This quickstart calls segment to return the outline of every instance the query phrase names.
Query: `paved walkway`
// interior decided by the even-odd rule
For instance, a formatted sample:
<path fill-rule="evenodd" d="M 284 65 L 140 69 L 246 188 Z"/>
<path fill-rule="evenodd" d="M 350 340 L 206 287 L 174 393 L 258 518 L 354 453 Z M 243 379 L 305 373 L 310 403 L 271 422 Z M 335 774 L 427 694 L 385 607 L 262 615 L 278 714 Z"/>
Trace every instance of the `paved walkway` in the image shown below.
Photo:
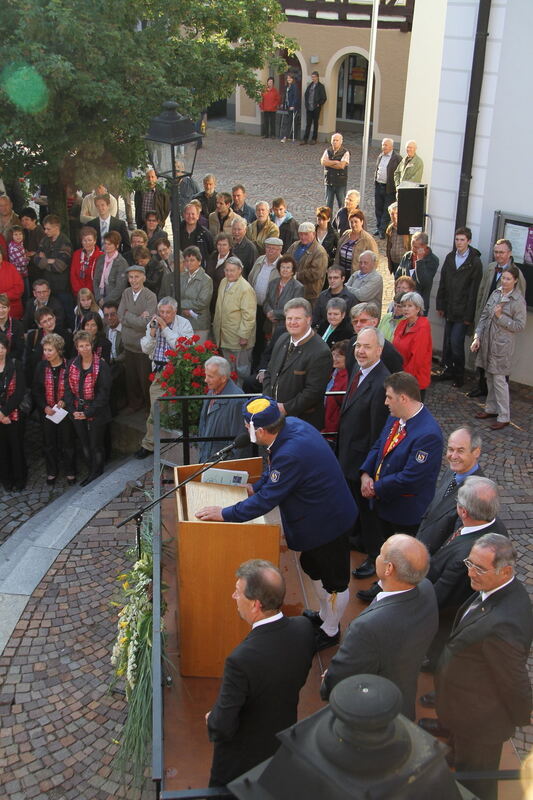
<path fill-rule="evenodd" d="M 150 465 L 129 460 L 124 468 L 135 472 L 122 475 L 109 496 L 100 495 L 108 478 L 83 493 L 77 488 L 63 495 L 60 505 L 47 508 L 13 533 L 0 550 L 0 577 L 5 591 L 0 603 L 0 619 L 10 608 L 12 630 L 5 632 L 6 645 L 0 660 L 0 795 L 13 800 L 106 800 L 119 797 L 136 798 L 133 790 L 122 790 L 111 765 L 125 711 L 124 699 L 106 693 L 112 674 L 109 660 L 117 619 L 110 605 L 116 590 L 116 577 L 130 562 L 126 552 L 134 540 L 134 525 L 118 530 L 114 526 L 145 499 L 134 480 Z M 197 176 L 212 170 L 219 178 L 219 188 L 226 189 L 239 179 L 247 186 L 251 201 L 283 194 L 298 220 L 311 219 L 315 205 L 322 203 L 320 147 L 287 146 L 253 137 L 211 130 L 199 155 Z M 501 484 L 504 506 L 502 514 L 520 554 L 519 574 L 533 592 L 533 553 L 529 530 L 533 507 L 533 422 L 531 414 L 533 389 L 512 387 L 512 426 L 498 433 L 476 422 L 484 437 L 482 461 L 486 474 Z M 474 422 L 472 415 L 481 407 L 462 392 L 442 383 L 428 391 L 427 403 L 447 434 L 462 421 Z M 516 738 L 517 747 L 527 751 L 533 743 L 533 730 L 529 727 Z M 18 500 L 15 511 L 30 517 L 36 508 Z M 357 164 L 353 164 L 351 173 L 357 186 Z M 41 538 L 48 530 L 50 539 Z M 39 558 L 41 572 L 35 569 Z"/>

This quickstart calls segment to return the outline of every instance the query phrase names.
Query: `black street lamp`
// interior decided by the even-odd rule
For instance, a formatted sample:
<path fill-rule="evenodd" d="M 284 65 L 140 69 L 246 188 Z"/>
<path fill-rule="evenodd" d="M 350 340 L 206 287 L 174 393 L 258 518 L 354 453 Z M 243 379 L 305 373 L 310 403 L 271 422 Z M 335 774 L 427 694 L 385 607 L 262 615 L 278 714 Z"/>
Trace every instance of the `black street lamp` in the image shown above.
<path fill-rule="evenodd" d="M 179 182 L 186 176 L 192 176 L 198 148 L 203 137 L 195 131 L 193 121 L 177 112 L 177 103 L 170 101 L 163 103 L 162 112 L 151 120 L 148 132 L 144 137 L 151 162 L 158 177 L 164 177 L 171 185 L 171 217 L 174 251 L 174 291 L 178 306 L 178 314 L 181 313 L 180 248 Z"/>

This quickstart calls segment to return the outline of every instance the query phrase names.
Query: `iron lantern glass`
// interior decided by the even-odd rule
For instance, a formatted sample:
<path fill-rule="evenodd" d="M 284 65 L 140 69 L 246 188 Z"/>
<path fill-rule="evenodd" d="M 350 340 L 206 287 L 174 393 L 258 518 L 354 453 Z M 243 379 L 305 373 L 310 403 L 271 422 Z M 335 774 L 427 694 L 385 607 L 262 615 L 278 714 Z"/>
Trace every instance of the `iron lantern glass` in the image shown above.
<path fill-rule="evenodd" d="M 156 117 L 152 118 L 148 132 L 145 137 L 146 144 L 150 159 L 158 176 L 172 180 L 180 179 L 193 174 L 198 146 L 201 140 L 201 135 L 194 130 L 194 123 L 188 118 L 183 116 L 177 112 L 177 103 L 170 101 L 163 103 L 163 111 Z"/>

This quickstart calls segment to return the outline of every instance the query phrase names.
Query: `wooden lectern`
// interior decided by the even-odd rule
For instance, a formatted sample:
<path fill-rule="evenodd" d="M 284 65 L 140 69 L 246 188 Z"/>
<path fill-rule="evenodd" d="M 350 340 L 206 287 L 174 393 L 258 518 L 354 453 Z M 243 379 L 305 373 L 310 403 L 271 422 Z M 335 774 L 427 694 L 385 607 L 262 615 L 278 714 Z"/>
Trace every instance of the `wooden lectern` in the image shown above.
<path fill-rule="evenodd" d="M 239 616 L 232 596 L 235 586 L 235 571 L 242 562 L 252 558 L 263 558 L 279 566 L 280 538 L 280 524 L 267 524 L 264 517 L 245 523 L 206 522 L 195 519 L 195 511 L 206 505 L 231 505 L 247 497 L 246 489 L 240 486 L 202 483 L 200 475 L 176 493 L 178 522 L 176 535 L 178 599 L 178 623 L 181 676 L 222 677 L 225 657 L 249 632 L 250 628 Z M 260 477 L 262 470 L 261 457 L 220 462 L 216 469 L 247 470 L 252 483 Z M 176 484 L 183 481 L 198 469 L 199 465 L 175 467 Z"/>

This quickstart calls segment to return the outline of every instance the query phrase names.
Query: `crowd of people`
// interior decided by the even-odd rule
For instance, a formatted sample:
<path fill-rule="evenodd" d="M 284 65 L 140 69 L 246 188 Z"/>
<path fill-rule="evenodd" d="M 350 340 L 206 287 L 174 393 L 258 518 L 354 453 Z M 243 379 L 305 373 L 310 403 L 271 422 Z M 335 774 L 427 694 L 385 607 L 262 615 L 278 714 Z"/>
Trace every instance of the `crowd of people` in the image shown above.
<path fill-rule="evenodd" d="M 437 670 L 437 695 L 423 701 L 438 708 L 439 719 L 424 722 L 427 730 L 454 734 L 456 764 L 464 768 L 496 769 L 503 739 L 526 720 L 531 703 L 526 665 L 533 625 L 514 571 L 516 557 L 498 513 L 498 487 L 482 475 L 480 435 L 464 424 L 449 436 L 446 452 L 449 468 L 439 480 L 444 444 L 442 429 L 423 401 L 432 381 L 452 381 L 459 389 L 465 379 L 465 338 L 470 329 L 480 382 L 470 395 L 487 395 L 485 409 L 474 415 L 498 431 L 510 422 L 508 377 L 516 336 L 525 326 L 524 277 L 513 261 L 510 241 L 497 240 L 493 262 L 484 267 L 465 226 L 455 231 L 455 247 L 442 264 L 435 309 L 445 320 L 442 371 L 432 370 L 433 344 L 428 317 L 433 283 L 439 263 L 425 233 L 398 236 L 395 188 L 402 180 L 421 180 L 423 165 L 411 141 L 403 159 L 385 139 L 375 170 L 375 232 L 370 235 L 357 191 L 346 186 L 349 155 L 337 133 L 323 155 L 327 203 L 316 209 L 316 220 L 296 222 L 282 197 L 249 205 L 242 183 L 219 193 L 214 175 L 205 175 L 202 189 L 183 206 L 180 223 L 180 310 L 174 295 L 174 257 L 164 227 L 169 211 L 168 195 L 149 169 L 145 189 L 135 193 L 136 230 L 128 231 L 104 185 L 82 201 L 83 221 L 74 242 L 62 230 L 60 217 L 50 213 L 40 226 L 30 206 L 15 214 L 9 197 L 0 197 L 0 478 L 6 491 L 23 490 L 27 477 L 24 447 L 25 421 L 33 409 L 41 420 L 48 485 L 54 485 L 62 468 L 69 486 L 79 480 L 78 450 L 87 468 L 82 487 L 102 475 L 109 450 L 109 421 L 118 413 L 146 412 L 146 429 L 137 458 L 153 453 L 153 406 L 165 391 L 162 374 L 178 338 L 214 339 L 219 352 L 205 363 L 206 400 L 199 423 L 201 461 L 246 429 L 251 440 L 269 450 L 269 466 L 246 500 L 227 508 L 205 508 L 197 516 L 206 520 L 245 522 L 279 504 L 288 546 L 300 552 L 301 565 L 315 586 L 320 609 L 307 609 L 297 626 L 287 626 L 280 611 L 284 584 L 273 566 L 260 562 L 238 573 L 235 597 L 240 614 L 251 624 L 277 622 L 287 653 L 300 641 L 302 648 L 288 692 L 268 699 L 272 714 L 252 761 L 272 753 L 275 731 L 294 720 L 297 698 L 314 652 L 340 645 L 320 689 L 324 699 L 345 676 L 369 671 L 389 677 L 402 688 L 405 714 L 413 719 L 418 670 Z M 340 622 L 349 600 L 350 546 L 367 555 L 353 579 L 377 577 L 374 585 L 357 593 L 374 611 L 353 621 L 341 642 Z M 233 742 L 240 723 L 227 719 L 223 682 L 222 697 L 205 721 L 214 742 Z M 217 749 L 211 782 L 223 785 L 246 768 L 248 758 L 227 759 L 231 746 Z M 377 238 L 386 239 L 387 263 L 395 279 L 394 294 L 385 314 Z M 487 693 L 495 696 L 491 728 L 476 705 L 473 673 L 486 675 Z M 255 736 L 245 726 L 234 741 L 237 750 L 251 748 Z M 519 677 L 504 695 L 496 684 L 506 671 Z M 225 679 L 234 689 L 239 659 L 228 661 Z M 224 396 L 258 392 L 263 397 L 244 403 Z M 494 608 L 495 630 L 476 609 Z M 318 74 L 311 94 L 320 111 Z M 306 140 L 319 116 L 309 112 Z M 493 800 L 493 790 L 484 785 L 479 796 Z M 474 709 L 468 721 L 454 709 Z M 471 743 L 471 719 L 476 720 L 476 743 Z M 275 715 L 283 699 L 284 715 Z"/>

